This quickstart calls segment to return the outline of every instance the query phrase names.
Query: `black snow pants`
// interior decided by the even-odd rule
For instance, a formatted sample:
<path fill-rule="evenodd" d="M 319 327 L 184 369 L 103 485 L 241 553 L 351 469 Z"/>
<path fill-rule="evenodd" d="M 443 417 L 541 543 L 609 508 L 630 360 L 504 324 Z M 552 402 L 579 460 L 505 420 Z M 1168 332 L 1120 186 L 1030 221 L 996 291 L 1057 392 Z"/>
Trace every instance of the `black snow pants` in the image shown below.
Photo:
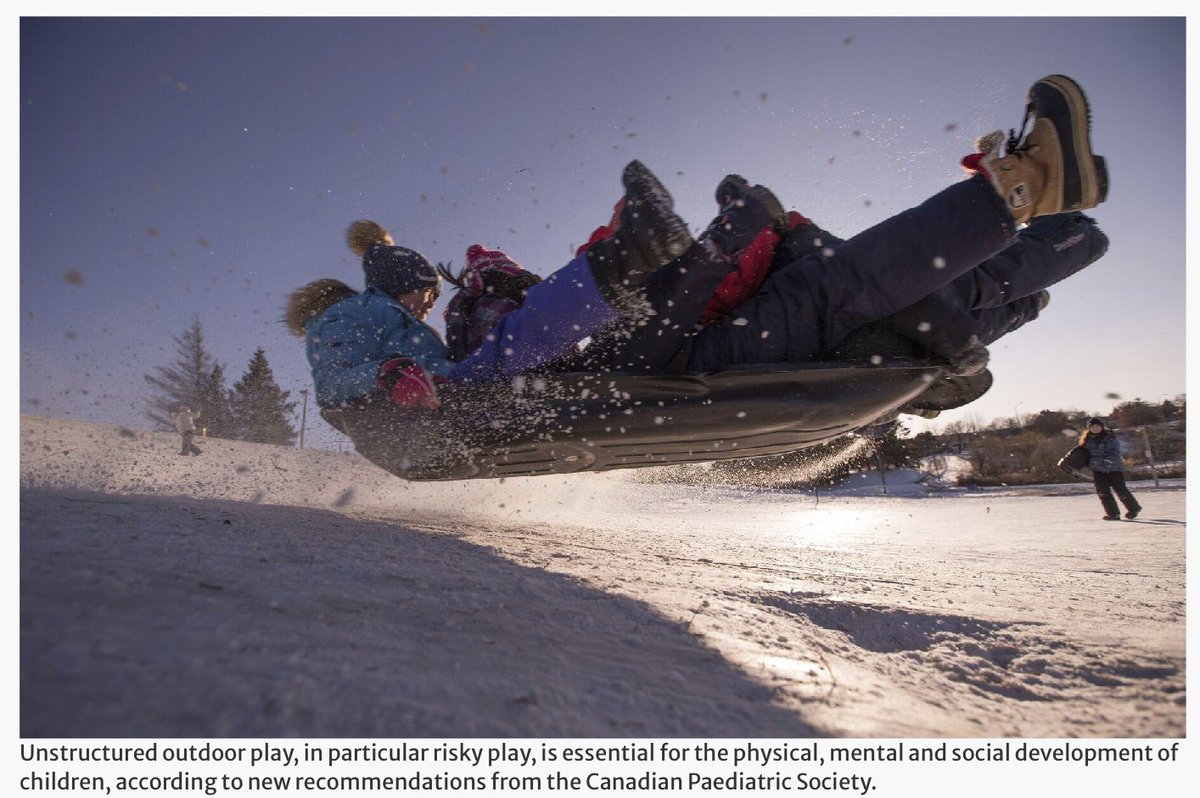
<path fill-rule="evenodd" d="M 1112 472 L 1093 472 L 1093 479 L 1095 488 L 1107 516 L 1112 517 L 1119 515 L 1119 509 L 1114 492 L 1128 512 L 1135 513 L 1142 509 L 1126 485 L 1123 472 L 1118 471 Z"/>

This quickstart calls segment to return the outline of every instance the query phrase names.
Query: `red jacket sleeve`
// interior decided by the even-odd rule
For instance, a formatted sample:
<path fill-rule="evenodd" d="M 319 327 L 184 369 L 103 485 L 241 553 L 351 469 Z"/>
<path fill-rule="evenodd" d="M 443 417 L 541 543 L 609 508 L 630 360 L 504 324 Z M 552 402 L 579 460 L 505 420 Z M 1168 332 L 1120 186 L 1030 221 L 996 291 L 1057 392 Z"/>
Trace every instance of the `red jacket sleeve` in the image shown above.
<path fill-rule="evenodd" d="M 701 315 L 700 324 L 708 326 L 726 315 L 756 295 L 770 268 L 773 256 L 781 237 L 773 227 L 763 228 L 759 234 L 739 255 L 734 267 L 718 286 Z M 794 211 L 788 211 L 788 230 L 810 222 L 805 217 Z"/>

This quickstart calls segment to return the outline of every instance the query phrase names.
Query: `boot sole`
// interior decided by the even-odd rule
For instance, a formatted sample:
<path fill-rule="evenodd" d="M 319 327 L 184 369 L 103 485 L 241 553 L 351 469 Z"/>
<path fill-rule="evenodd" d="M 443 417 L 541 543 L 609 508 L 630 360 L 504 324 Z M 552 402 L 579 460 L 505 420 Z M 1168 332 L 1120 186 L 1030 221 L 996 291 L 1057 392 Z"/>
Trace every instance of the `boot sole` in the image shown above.
<path fill-rule="evenodd" d="M 1065 75 L 1051 75 L 1040 80 L 1030 89 L 1029 100 L 1034 104 L 1037 117 L 1053 121 L 1061 147 L 1063 164 L 1062 211 L 1071 211 L 1092 208 L 1106 200 L 1109 182 L 1106 160 L 1092 153 L 1090 140 L 1091 110 L 1083 90 L 1075 81 Z M 1070 127 L 1064 131 L 1063 125 Z"/>
<path fill-rule="evenodd" d="M 673 197 L 659 179 L 639 160 L 632 160 L 624 169 L 622 173 L 622 183 L 626 190 L 627 196 L 635 202 L 656 199 L 662 202 L 669 211 L 674 209 Z"/>

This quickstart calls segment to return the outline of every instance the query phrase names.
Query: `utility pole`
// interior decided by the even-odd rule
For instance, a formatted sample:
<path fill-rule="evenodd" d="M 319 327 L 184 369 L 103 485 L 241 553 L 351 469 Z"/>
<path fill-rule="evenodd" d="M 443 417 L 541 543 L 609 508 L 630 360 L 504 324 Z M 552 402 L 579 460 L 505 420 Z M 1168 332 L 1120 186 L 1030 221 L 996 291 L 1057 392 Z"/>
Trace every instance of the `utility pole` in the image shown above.
<path fill-rule="evenodd" d="M 305 435 L 307 408 L 307 404 L 309 392 L 308 388 L 302 388 L 299 392 L 303 398 L 302 405 L 302 412 L 301 427 L 299 441 L 299 448 L 304 450 L 305 442 Z"/>
<path fill-rule="evenodd" d="M 1144 445 L 1144 453 L 1151 470 L 1152 475 L 1156 487 L 1159 487 L 1159 480 L 1147 428 L 1144 424 L 1141 429 Z"/>

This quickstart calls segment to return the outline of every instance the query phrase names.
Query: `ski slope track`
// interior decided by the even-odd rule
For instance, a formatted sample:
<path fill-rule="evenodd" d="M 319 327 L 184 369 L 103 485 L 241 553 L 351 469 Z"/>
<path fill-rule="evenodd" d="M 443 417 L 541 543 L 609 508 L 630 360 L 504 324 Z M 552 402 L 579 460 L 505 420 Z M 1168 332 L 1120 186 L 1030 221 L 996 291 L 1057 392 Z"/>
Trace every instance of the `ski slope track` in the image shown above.
<path fill-rule="evenodd" d="M 175 435 L 23 415 L 20 430 L 20 734 L 37 737 L 531 737 L 923 737 L 1173 737 L 1185 734 L 1185 495 L 1182 482 L 1132 483 L 1148 523 L 1105 523 L 1089 484 L 981 491 L 929 491 L 890 475 L 887 497 L 861 483 L 843 491 L 806 492 L 650 483 L 640 471 L 451 483 L 405 483 L 353 455 L 204 439 L 202 457 L 181 457 Z"/>

